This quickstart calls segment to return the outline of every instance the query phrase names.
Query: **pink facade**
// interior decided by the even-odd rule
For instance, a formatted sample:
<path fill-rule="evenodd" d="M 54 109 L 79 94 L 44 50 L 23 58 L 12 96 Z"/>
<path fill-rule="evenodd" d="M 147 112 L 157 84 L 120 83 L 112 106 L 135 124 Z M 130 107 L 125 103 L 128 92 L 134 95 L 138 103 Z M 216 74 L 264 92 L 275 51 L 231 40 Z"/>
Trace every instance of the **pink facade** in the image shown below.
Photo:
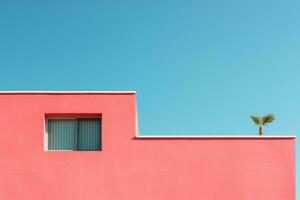
<path fill-rule="evenodd" d="M 199 138 L 145 138 L 137 137 L 136 111 L 136 98 L 135 93 L 126 93 L 12 93 L 0 93 L 0 199 L 7 200 L 116 200 L 220 200 L 224 199 L 233 200 L 295 200 L 295 137 L 265 137 L 243 138 L 239 137 Z M 79 115 L 86 114 L 99 114 L 102 118 L 102 151 L 87 152 L 83 151 L 44 151 L 45 115 L 58 114 L 58 115 L 69 114 Z"/>

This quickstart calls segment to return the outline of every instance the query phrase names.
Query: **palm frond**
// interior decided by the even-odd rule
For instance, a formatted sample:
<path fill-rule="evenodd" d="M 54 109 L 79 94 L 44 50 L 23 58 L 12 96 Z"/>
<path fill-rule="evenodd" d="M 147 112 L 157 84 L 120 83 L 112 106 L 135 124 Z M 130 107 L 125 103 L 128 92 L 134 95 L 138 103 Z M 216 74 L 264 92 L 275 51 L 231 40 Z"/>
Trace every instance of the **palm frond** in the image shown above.
<path fill-rule="evenodd" d="M 256 125 L 261 125 L 261 118 L 257 116 L 252 115 L 250 116 L 253 121 Z"/>
<path fill-rule="evenodd" d="M 275 119 L 275 118 L 274 114 L 268 114 L 270 115 L 263 116 L 262 119 L 262 124 L 265 125 L 265 124 L 273 122 Z"/>

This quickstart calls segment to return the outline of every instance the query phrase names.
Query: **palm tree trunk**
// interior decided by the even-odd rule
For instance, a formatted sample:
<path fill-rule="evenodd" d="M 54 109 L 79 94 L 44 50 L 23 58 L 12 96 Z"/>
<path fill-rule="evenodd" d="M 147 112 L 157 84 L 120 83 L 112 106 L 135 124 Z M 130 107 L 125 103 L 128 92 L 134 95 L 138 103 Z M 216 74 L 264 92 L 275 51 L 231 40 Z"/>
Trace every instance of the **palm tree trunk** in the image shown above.
<path fill-rule="evenodd" d="M 263 135 L 262 126 L 259 126 L 259 136 L 262 136 Z"/>

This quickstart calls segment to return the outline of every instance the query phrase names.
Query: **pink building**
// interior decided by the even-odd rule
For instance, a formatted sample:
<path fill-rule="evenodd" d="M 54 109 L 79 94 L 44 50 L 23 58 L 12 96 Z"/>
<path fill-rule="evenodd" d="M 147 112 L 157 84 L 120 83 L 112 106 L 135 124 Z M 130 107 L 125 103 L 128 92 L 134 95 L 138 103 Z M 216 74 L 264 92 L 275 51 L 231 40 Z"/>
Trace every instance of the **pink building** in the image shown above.
<path fill-rule="evenodd" d="M 295 200 L 295 136 L 195 136 L 191 137 L 185 136 L 142 136 L 138 133 L 137 119 L 136 96 L 135 92 L 0 92 L 0 199 L 7 200 L 123 200 L 217 200 Z"/>

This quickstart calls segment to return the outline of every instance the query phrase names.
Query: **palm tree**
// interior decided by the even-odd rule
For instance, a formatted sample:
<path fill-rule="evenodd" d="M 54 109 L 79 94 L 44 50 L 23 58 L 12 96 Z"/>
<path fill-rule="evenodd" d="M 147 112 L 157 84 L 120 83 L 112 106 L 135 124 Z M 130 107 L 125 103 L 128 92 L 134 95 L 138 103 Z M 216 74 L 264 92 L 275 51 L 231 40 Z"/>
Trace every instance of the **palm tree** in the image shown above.
<path fill-rule="evenodd" d="M 258 126 L 259 126 L 259 135 L 262 136 L 263 134 L 263 132 L 262 127 L 274 121 L 275 119 L 275 118 L 274 114 L 270 114 L 268 115 L 267 115 L 260 117 L 252 115 L 250 116 L 254 123 Z"/>

